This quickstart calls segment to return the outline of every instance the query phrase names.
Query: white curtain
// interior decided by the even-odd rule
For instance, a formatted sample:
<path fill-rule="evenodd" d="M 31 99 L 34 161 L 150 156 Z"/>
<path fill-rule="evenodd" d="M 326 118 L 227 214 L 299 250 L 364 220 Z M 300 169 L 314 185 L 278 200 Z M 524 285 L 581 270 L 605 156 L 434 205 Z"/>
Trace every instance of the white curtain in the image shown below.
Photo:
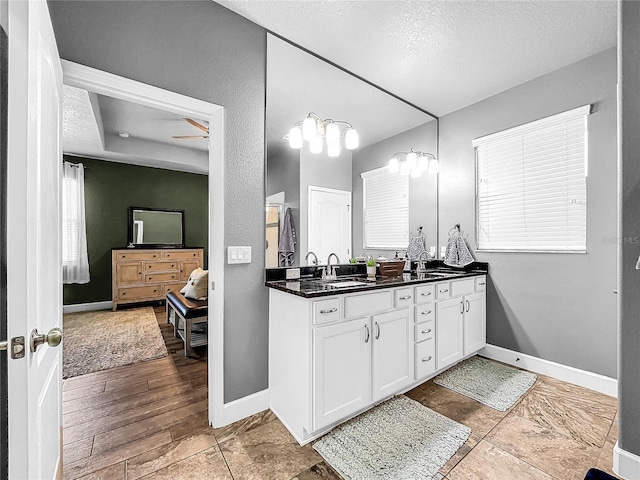
<path fill-rule="evenodd" d="M 84 168 L 82 164 L 73 164 L 69 162 L 64 162 L 63 167 L 62 202 L 63 236 L 63 282 L 67 284 L 73 283 L 84 284 L 90 281 L 86 234 L 85 206 L 84 193 Z"/>

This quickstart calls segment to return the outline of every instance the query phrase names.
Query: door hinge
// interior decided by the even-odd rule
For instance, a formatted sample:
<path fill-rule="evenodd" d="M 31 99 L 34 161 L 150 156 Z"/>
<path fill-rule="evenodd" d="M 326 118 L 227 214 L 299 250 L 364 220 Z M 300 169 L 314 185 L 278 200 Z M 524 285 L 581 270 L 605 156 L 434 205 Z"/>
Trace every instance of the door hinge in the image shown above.
<path fill-rule="evenodd" d="M 213 281 L 211 281 L 211 289 L 214 290 L 215 290 L 215 282 Z"/>
<path fill-rule="evenodd" d="M 8 341 L 0 341 L 0 350 L 9 350 L 12 359 L 19 359 L 25 357 L 25 337 L 23 336 L 12 338 L 10 346 Z"/>

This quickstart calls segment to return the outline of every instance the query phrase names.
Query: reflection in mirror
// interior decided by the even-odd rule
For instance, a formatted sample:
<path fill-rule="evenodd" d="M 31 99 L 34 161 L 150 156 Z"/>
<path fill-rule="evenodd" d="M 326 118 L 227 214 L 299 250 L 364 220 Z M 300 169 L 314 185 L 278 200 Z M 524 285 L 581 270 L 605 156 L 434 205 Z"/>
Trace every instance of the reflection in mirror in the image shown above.
<path fill-rule="evenodd" d="M 404 201 L 408 214 L 403 216 L 385 195 L 395 195 L 397 191 L 383 193 L 380 204 L 370 201 L 364 216 L 363 173 L 374 171 L 389 173 L 388 165 L 391 158 L 400 152 L 420 151 L 437 156 L 437 121 L 427 114 L 312 55 L 272 35 L 267 36 L 267 95 L 266 126 L 267 144 L 266 215 L 266 267 L 315 264 L 326 264 L 330 253 L 336 253 L 342 264 L 361 254 L 383 255 L 392 258 L 396 251 L 401 258 L 421 225 L 427 251 L 437 248 L 437 172 L 415 172 L 404 177 L 408 186 Z M 365 232 L 369 241 L 376 224 L 383 235 L 365 243 Z M 357 131 L 358 148 L 348 149 L 354 145 L 350 127 Z M 311 121 L 305 119 L 315 119 L 314 127 L 305 132 L 305 123 L 309 128 Z M 385 239 L 384 231 L 394 233 Z"/>
<path fill-rule="evenodd" d="M 184 247 L 184 210 L 178 210 L 156 209 L 148 208 L 130 207 L 129 212 L 129 243 L 138 246 L 169 246 Z"/>

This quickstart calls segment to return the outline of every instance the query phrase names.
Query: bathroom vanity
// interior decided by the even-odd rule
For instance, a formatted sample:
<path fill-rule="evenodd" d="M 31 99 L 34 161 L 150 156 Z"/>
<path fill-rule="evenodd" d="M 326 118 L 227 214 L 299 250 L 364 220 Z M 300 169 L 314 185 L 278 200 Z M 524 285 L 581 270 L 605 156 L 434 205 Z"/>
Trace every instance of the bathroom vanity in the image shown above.
<path fill-rule="evenodd" d="M 454 273 L 412 274 L 369 282 L 358 279 L 345 279 L 346 287 L 340 286 L 340 282 L 323 282 L 316 279 L 289 281 L 269 281 L 265 284 L 270 287 L 269 368 L 271 408 L 300 444 L 308 443 L 345 420 L 396 394 L 404 392 L 420 384 L 484 347 L 486 336 L 486 270 Z"/>

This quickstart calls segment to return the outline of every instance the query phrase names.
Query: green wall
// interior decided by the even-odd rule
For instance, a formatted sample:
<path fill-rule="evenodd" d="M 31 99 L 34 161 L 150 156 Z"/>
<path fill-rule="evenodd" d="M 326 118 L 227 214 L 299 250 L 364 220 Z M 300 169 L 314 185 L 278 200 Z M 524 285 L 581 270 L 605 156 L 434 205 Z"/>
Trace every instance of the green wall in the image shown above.
<path fill-rule="evenodd" d="M 66 155 L 64 159 L 73 163 L 82 163 L 88 168 L 85 172 L 85 198 L 88 252 L 91 281 L 83 285 L 74 284 L 64 285 L 64 305 L 111 300 L 111 248 L 127 246 L 128 206 L 180 209 L 185 210 L 185 242 L 187 246 L 205 247 L 205 265 L 206 261 L 208 238 L 208 176 L 76 157 Z"/>

